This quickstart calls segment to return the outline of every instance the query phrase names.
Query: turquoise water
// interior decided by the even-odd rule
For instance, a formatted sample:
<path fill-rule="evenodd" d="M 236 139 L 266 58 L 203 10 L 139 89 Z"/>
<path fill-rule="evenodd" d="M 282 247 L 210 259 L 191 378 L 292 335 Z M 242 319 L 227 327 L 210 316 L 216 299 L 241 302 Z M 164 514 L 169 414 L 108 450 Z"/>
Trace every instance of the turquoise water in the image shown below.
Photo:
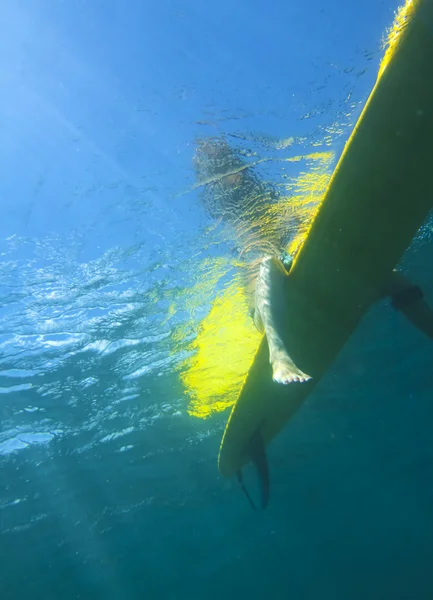
<path fill-rule="evenodd" d="M 398 3 L 365 1 L 359 7 L 341 1 L 267 4 L 261 0 L 240 3 L 156 2 L 9 0 L 4 3 L 0 61 L 2 82 L 0 268 L 0 599 L 16 599 L 255 598 L 408 600 L 433 598 L 433 555 L 432 344 L 383 302 L 369 313 L 318 390 L 269 448 L 272 483 L 271 502 L 266 512 L 252 512 L 236 482 L 220 478 L 215 462 L 228 411 L 201 420 L 188 414 L 189 399 L 180 377 L 192 352 L 191 345 L 218 292 L 230 281 L 232 270 L 214 285 L 212 261 L 233 256 L 235 241 L 204 212 L 192 163 L 197 137 L 223 136 L 252 160 L 270 159 L 256 167 L 256 176 L 281 191 L 283 183 L 300 174 L 297 164 L 281 161 L 315 151 L 331 151 L 338 157 L 375 79 L 381 54 L 380 38 L 391 22 Z M 426 225 L 405 256 L 402 267 L 433 304 L 431 222 Z M 246 472 L 247 485 L 256 493 L 254 475 Z"/>

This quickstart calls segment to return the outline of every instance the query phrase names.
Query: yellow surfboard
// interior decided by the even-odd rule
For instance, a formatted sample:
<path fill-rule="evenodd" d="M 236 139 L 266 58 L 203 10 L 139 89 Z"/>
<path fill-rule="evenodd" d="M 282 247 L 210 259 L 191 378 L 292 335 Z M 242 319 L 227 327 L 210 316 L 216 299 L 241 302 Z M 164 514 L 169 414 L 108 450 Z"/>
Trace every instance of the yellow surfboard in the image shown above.
<path fill-rule="evenodd" d="M 376 298 L 379 290 L 397 264 L 433 206 L 433 0 L 412 0 L 398 14 L 391 43 L 384 57 L 377 81 L 333 174 L 323 201 L 290 270 L 288 290 L 288 316 L 284 339 L 297 366 L 313 377 L 308 383 L 284 385 L 273 383 L 267 341 L 262 340 L 230 416 L 220 447 L 219 469 L 223 476 L 231 477 L 252 460 L 251 441 L 258 431 L 264 444 L 268 444 L 280 431 L 319 382 Z"/>

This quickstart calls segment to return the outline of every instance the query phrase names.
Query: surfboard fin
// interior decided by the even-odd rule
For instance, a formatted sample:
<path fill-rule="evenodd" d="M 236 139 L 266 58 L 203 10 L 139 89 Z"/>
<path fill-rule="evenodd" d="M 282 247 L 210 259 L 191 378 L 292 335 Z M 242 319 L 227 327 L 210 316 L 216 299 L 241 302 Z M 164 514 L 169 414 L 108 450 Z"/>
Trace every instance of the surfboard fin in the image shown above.
<path fill-rule="evenodd" d="M 250 440 L 248 446 L 248 452 L 255 468 L 260 482 L 261 498 L 261 508 L 265 509 L 268 505 L 270 493 L 270 484 L 269 469 L 265 446 L 263 439 L 259 431 L 257 430 Z M 237 477 L 242 490 L 246 496 L 253 510 L 257 510 L 243 482 L 242 470 L 237 471 Z"/>
<path fill-rule="evenodd" d="M 238 481 L 241 487 L 241 488 L 249 502 L 250 505 L 255 512 L 256 508 L 256 507 L 249 494 L 245 486 L 243 479 L 242 470 L 238 470 L 237 475 Z"/>

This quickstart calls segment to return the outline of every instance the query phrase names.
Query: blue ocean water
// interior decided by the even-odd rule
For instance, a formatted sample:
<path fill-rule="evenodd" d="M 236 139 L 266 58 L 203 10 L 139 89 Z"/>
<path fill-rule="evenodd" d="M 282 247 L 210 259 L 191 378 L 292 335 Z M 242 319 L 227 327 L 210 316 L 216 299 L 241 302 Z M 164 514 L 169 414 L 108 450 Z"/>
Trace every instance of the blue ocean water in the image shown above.
<path fill-rule="evenodd" d="M 228 411 L 201 420 L 188 414 L 188 398 L 180 376 L 198 329 L 222 283 L 214 285 L 205 265 L 231 253 L 232 245 L 203 210 L 192 161 L 198 137 L 224 136 L 256 158 L 285 158 L 325 149 L 339 155 L 374 82 L 382 53 L 381 38 L 393 19 L 398 2 L 266 2 L 259 0 L 233 2 L 80 0 L 5 0 L 2 6 L 0 170 L 0 599 L 16 599 L 255 598 L 423 600 L 433 598 L 433 555 L 432 344 L 383 302 L 370 311 L 319 389 L 269 448 L 272 478 L 272 500 L 266 512 L 252 512 L 236 483 L 219 477 L 216 460 Z M 428 223 L 406 254 L 402 266 L 433 303 L 431 227 Z M 279 161 L 262 164 L 258 175 L 278 185 L 286 175 Z M 254 493 L 254 478 L 246 473 Z"/>

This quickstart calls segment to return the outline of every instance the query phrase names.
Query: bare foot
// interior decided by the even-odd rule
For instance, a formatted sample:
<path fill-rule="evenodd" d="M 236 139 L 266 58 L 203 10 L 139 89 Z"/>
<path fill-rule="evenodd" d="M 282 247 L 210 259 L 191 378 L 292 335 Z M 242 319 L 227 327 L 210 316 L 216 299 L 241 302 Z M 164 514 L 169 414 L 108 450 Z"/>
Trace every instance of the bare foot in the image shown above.
<path fill-rule="evenodd" d="M 273 370 L 273 380 L 278 383 L 287 384 L 294 382 L 304 382 L 309 381 L 312 377 L 299 370 L 296 366 L 292 361 L 287 358 L 276 359 L 272 364 Z"/>

